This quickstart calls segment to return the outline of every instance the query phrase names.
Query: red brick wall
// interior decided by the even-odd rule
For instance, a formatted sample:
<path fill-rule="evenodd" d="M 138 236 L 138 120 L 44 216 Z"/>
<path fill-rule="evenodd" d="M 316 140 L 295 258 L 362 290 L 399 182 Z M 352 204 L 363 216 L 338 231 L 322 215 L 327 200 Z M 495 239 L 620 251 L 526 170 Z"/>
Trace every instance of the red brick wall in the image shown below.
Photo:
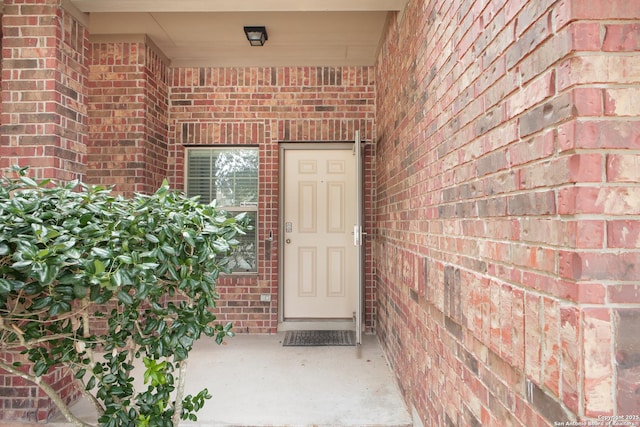
<path fill-rule="evenodd" d="M 405 396 L 425 425 L 550 425 L 554 422 L 638 413 L 640 406 L 639 363 L 640 343 L 637 332 L 640 328 L 638 281 L 640 277 L 639 223 L 640 75 L 640 2 L 616 0 L 410 1 L 401 19 L 391 22 L 376 67 L 377 97 L 377 234 L 375 247 L 379 304 L 378 330 Z"/>
<path fill-rule="evenodd" d="M 31 166 L 33 175 L 64 180 L 83 179 L 86 167 L 87 118 L 86 114 L 88 33 L 85 27 L 55 2 L 37 2 L 17 0 L 4 1 L 3 29 L 2 106 L 0 145 L 0 170 L 12 165 Z"/>
<path fill-rule="evenodd" d="M 31 175 L 41 178 L 54 178 L 60 180 L 84 179 L 86 167 L 87 119 L 86 111 L 87 95 L 87 63 L 88 33 L 84 25 L 55 1 L 35 1 L 5 0 L 2 18 L 2 99 L 0 141 L 0 170 L 4 171 L 12 165 L 31 166 Z M 0 371 L 0 420 L 38 421 L 47 419 L 56 409 L 53 403 L 38 386 Z M 43 379 L 59 392 L 64 400 L 71 401 L 79 396 L 70 376 L 62 369 L 55 369 Z"/>
<path fill-rule="evenodd" d="M 1 10 L 0 12 L 0 52 L 2 51 L 3 43 L 3 36 L 4 26 L 2 23 L 3 18 L 3 14 Z M 2 69 L 3 65 L 2 54 L 0 54 L 0 86 L 2 83 Z M 0 97 L 0 116 L 1 116 L 3 104 L 3 103 Z"/>
<path fill-rule="evenodd" d="M 90 142 L 88 152 L 88 182 L 94 184 L 115 185 L 115 191 L 127 195 L 137 192 L 144 193 L 153 193 L 167 176 L 167 152 L 168 88 L 167 84 L 168 70 L 165 59 L 159 54 L 152 43 L 146 39 L 139 41 L 96 42 L 91 44 L 90 89 L 89 109 L 90 123 Z"/>
<path fill-rule="evenodd" d="M 352 141 L 355 130 L 359 129 L 364 139 L 371 141 L 374 137 L 375 87 L 373 67 L 284 67 L 280 68 L 187 68 L 171 69 L 170 86 L 169 167 L 172 186 L 184 188 L 184 145 L 251 144 L 259 146 L 260 178 L 259 183 L 258 276 L 233 277 L 220 279 L 217 286 L 221 296 L 219 304 L 219 320 L 233 321 L 235 330 L 245 332 L 276 332 L 278 317 L 278 257 L 279 161 L 278 142 L 293 142 Z M 367 290 L 367 328 L 372 331 L 375 321 L 375 299 L 372 261 L 369 257 L 366 282 Z M 367 188 L 366 202 L 371 208 L 373 197 L 373 149 L 368 149 L 366 170 Z M 270 258 L 266 257 L 265 242 L 271 229 L 274 237 Z M 261 293 L 271 294 L 272 302 L 259 302 Z M 367 228 L 373 228 L 373 216 L 367 216 Z"/>
<path fill-rule="evenodd" d="M 145 113 L 146 120 L 145 127 L 145 159 L 144 163 L 145 173 L 145 186 L 141 192 L 148 193 L 153 192 L 159 188 L 163 180 L 168 177 L 168 167 L 167 163 L 168 149 L 168 116 L 169 112 L 168 103 L 168 78 L 169 72 L 166 60 L 158 52 L 154 45 L 148 43 L 145 52 Z"/>

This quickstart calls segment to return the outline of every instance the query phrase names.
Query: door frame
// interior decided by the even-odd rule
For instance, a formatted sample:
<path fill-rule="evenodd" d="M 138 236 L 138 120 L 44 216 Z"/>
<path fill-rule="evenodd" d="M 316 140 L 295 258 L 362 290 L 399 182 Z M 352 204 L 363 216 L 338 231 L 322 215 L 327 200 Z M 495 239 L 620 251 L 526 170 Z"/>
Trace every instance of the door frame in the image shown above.
<path fill-rule="evenodd" d="M 343 320 L 321 319 L 323 320 L 291 320 L 285 321 L 284 316 L 284 229 L 284 201 L 285 197 L 284 190 L 284 159 L 285 151 L 290 150 L 354 150 L 354 141 L 347 142 L 294 142 L 280 143 L 278 148 L 279 156 L 278 162 L 279 166 L 278 174 L 279 184 L 279 207 L 278 230 L 278 322 L 277 331 L 302 330 L 355 330 L 355 319 L 347 321 Z M 363 286 L 361 282 L 358 286 Z"/>

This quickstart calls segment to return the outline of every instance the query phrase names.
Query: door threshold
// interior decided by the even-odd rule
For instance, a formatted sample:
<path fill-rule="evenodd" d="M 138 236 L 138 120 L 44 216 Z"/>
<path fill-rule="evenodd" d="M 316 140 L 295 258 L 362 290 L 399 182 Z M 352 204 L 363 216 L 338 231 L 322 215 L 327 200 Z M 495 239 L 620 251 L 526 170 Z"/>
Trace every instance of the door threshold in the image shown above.
<path fill-rule="evenodd" d="M 353 320 L 336 319 L 318 320 L 308 320 L 305 319 L 301 320 L 289 320 L 278 323 L 278 332 L 282 332 L 298 330 L 355 330 L 355 325 Z"/>

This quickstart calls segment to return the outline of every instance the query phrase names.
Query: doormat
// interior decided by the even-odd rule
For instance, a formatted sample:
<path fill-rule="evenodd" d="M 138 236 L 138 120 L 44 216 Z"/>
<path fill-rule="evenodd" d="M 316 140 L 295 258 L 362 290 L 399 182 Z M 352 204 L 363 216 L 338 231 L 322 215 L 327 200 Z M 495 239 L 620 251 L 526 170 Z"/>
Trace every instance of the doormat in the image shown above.
<path fill-rule="evenodd" d="M 355 346 L 355 341 L 354 332 L 347 330 L 314 330 L 310 331 L 287 331 L 283 342 L 283 346 Z"/>

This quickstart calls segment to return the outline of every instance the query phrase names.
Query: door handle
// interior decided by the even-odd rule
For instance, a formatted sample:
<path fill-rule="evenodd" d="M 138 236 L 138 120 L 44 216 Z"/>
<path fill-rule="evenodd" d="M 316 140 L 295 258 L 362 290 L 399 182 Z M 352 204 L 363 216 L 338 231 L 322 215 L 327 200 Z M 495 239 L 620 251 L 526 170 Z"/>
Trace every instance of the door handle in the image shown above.
<path fill-rule="evenodd" d="M 292 243 L 291 242 L 291 239 L 287 239 L 284 241 L 288 244 Z"/>
<path fill-rule="evenodd" d="M 352 233 L 354 246 L 361 246 L 363 243 L 364 238 L 367 234 L 367 233 L 363 231 L 363 227 L 362 226 L 358 227 L 359 226 L 355 225 Z"/>

